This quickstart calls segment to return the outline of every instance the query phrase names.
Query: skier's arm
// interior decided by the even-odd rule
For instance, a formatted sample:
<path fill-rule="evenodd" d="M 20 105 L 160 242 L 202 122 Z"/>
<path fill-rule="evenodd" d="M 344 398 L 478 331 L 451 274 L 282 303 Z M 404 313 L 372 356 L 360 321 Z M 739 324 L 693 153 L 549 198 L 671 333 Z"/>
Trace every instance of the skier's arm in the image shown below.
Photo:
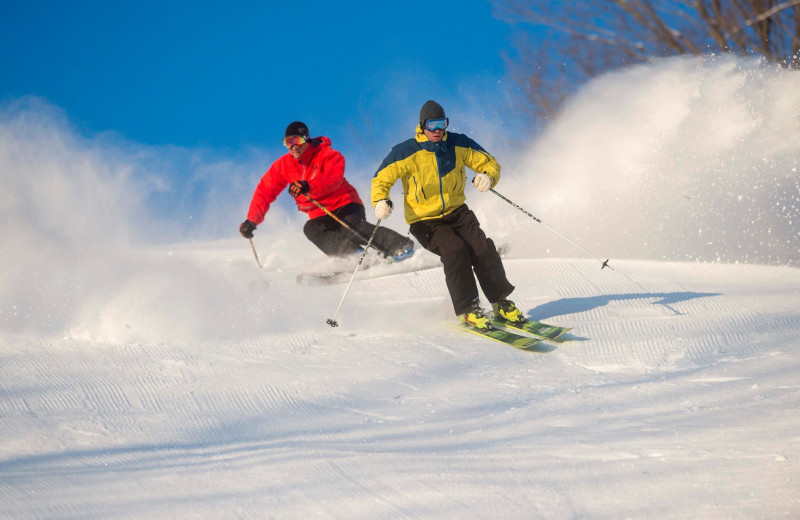
<path fill-rule="evenodd" d="M 281 192 L 288 184 L 281 173 L 279 166 L 275 162 L 261 179 L 255 190 L 247 215 L 247 219 L 257 225 L 262 223 L 269 208 Z"/>
<path fill-rule="evenodd" d="M 465 148 L 464 161 L 465 165 L 477 173 L 484 173 L 490 177 L 492 181 L 492 187 L 496 186 L 500 179 L 500 165 L 495 158 L 474 141 L 469 138 L 469 146 Z"/>
<path fill-rule="evenodd" d="M 373 177 L 371 185 L 371 201 L 374 207 L 380 200 L 390 200 L 390 191 L 392 187 L 405 172 L 400 162 L 391 161 L 391 153 L 383 162 Z"/>

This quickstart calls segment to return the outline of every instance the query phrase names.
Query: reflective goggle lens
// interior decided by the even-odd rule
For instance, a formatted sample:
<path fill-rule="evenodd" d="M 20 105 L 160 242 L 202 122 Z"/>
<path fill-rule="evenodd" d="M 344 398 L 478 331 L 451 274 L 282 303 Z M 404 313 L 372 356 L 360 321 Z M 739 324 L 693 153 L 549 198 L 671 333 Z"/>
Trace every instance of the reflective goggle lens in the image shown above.
<path fill-rule="evenodd" d="M 290 136 L 284 138 L 283 141 L 285 147 L 290 148 L 293 146 L 299 146 L 305 143 L 306 139 L 302 136 Z"/>
<path fill-rule="evenodd" d="M 446 129 L 449 121 L 448 118 L 443 118 L 441 119 L 429 119 L 425 121 L 425 129 L 429 131 L 442 130 Z"/>

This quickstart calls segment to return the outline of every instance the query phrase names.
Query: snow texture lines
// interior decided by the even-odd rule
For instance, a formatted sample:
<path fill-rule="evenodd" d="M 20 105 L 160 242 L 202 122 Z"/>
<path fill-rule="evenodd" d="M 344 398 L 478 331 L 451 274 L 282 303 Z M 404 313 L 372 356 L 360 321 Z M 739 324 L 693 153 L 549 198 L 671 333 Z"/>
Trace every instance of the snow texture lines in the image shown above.
<path fill-rule="evenodd" d="M 15 389 L 0 384 L 0 417 L 6 417 L 13 414 L 31 414 L 31 409 L 27 402 L 25 397 L 18 395 Z"/>
<path fill-rule="evenodd" d="M 315 408 L 310 406 L 304 401 L 290 396 L 284 389 L 274 386 L 261 386 L 256 391 L 256 396 L 260 399 L 261 408 L 260 414 L 268 411 L 285 413 L 307 418 L 313 418 L 317 416 Z"/>
<path fill-rule="evenodd" d="M 42 344 L 35 338 L 3 341 L 0 359 L 0 518 L 175 518 L 219 516 L 237 518 L 328 518 L 441 518 L 795 518 L 800 506 L 793 482 L 800 480 L 798 432 L 800 314 L 795 305 L 800 284 L 778 271 L 773 287 L 763 287 L 760 269 L 741 265 L 719 274 L 719 266 L 618 262 L 616 267 L 629 273 L 611 288 L 600 278 L 610 276 L 579 261 L 513 260 L 515 299 L 533 318 L 573 327 L 572 336 L 547 354 L 534 356 L 445 329 L 441 322 L 453 318 L 440 269 L 357 282 L 348 311 L 355 317 L 339 330 L 329 331 L 322 320 L 296 319 L 286 308 L 322 315 L 341 295 L 330 287 L 281 295 L 286 302 L 263 311 L 264 329 L 249 337 L 183 343 L 147 342 L 116 345 L 65 340 Z"/>

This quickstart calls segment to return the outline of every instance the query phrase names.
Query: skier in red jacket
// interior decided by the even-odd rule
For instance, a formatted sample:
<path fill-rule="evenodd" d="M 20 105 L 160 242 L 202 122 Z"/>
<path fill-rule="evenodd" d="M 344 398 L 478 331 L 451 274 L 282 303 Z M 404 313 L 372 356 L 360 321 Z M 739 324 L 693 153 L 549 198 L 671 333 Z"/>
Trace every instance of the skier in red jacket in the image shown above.
<path fill-rule="evenodd" d="M 310 138 L 308 128 L 304 123 L 296 121 L 287 126 L 283 142 L 289 151 L 275 161 L 263 176 L 255 190 L 246 219 L 240 226 L 240 233 L 246 238 L 252 238 L 255 228 L 263 222 L 270 206 L 287 185 L 300 211 L 307 213 L 309 218 L 303 228 L 305 236 L 328 256 L 345 256 L 355 253 L 366 244 L 364 239 L 370 236 L 375 226 L 366 221 L 365 208 L 355 188 L 344 178 L 345 160 L 342 154 L 332 148 L 330 139 L 326 137 Z M 414 246 L 413 241 L 388 228 L 382 227 L 377 230 L 373 243 L 374 248 L 388 257 L 405 257 L 410 255 Z M 357 232 L 352 232 L 314 203 L 312 199 Z"/>

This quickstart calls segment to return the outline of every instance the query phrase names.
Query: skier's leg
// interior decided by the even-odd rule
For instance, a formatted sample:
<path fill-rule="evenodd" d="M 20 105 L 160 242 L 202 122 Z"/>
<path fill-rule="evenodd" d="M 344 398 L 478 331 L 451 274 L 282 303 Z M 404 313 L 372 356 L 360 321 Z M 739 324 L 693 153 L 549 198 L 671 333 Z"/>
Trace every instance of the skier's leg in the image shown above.
<path fill-rule="evenodd" d="M 350 235 L 350 233 L 331 217 L 325 215 L 307 221 L 303 229 L 305 236 L 328 256 L 345 256 L 354 253 L 358 250 L 359 246 L 348 239 L 345 235 Z"/>
<path fill-rule="evenodd" d="M 446 282 L 456 316 L 460 315 L 472 309 L 479 296 L 477 286 L 472 272 L 470 248 L 448 223 L 441 221 L 434 222 L 422 221 L 411 225 L 411 232 L 424 248 L 439 256 L 443 265 Z"/>
<path fill-rule="evenodd" d="M 407 252 L 412 252 L 414 248 L 414 242 L 410 238 L 406 237 L 395 231 L 386 227 L 380 227 L 377 231 L 374 240 L 380 250 L 390 254 L 392 256 L 401 254 Z M 368 222 L 367 224 L 371 226 Z"/>
<path fill-rule="evenodd" d="M 412 240 L 386 227 L 381 227 L 377 229 L 373 243 L 373 247 L 377 250 L 389 256 L 395 255 L 407 250 L 408 251 L 413 250 L 414 244 Z M 363 205 L 352 203 L 337 209 L 334 213 L 348 224 L 365 238 L 369 238 L 375 228 L 375 224 L 370 223 L 366 219 L 365 209 Z M 351 240 L 358 240 L 351 232 Z"/>
<path fill-rule="evenodd" d="M 483 231 L 475 214 L 464 205 L 457 212 L 455 223 L 455 228 L 460 237 L 468 244 L 471 250 L 471 258 L 474 271 L 483 292 L 489 301 L 493 303 L 507 298 L 514 291 L 514 286 L 508 281 L 502 260 L 492 240 L 487 237 Z"/>

